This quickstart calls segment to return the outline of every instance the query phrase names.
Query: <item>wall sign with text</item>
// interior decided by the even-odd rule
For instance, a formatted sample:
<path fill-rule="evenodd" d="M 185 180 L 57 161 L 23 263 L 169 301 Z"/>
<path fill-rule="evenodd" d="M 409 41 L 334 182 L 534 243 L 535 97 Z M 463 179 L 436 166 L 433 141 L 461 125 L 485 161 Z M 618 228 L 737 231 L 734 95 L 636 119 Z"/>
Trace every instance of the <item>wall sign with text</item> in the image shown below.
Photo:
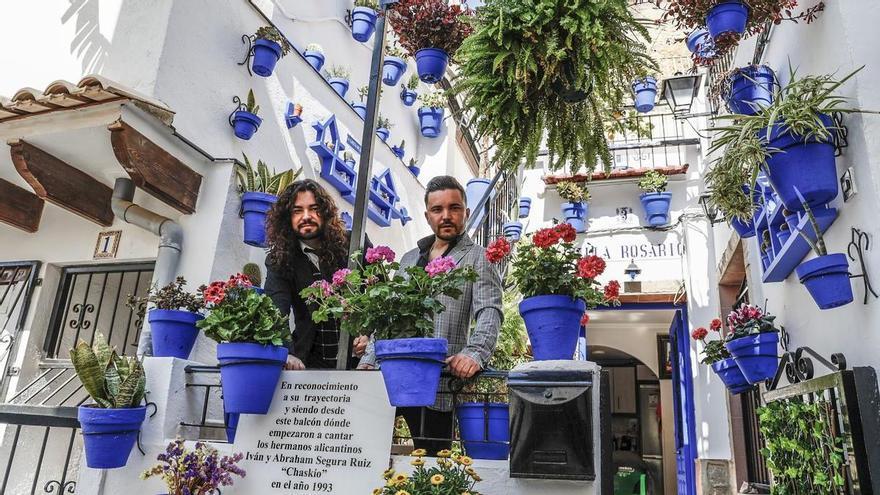
<path fill-rule="evenodd" d="M 648 243 L 650 242 L 632 243 L 623 242 L 614 244 L 599 243 L 593 240 L 584 243 L 587 254 L 594 254 L 602 257 L 608 260 L 627 260 L 677 258 L 684 256 L 685 252 L 685 244 L 678 242 Z"/>

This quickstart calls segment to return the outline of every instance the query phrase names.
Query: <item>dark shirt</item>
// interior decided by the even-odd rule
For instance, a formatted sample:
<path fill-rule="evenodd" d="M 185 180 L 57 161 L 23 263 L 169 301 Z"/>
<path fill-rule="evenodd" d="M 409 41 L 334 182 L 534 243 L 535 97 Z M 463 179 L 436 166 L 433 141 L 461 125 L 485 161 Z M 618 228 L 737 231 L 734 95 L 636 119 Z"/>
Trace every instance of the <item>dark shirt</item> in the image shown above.
<path fill-rule="evenodd" d="M 429 262 L 430 252 L 433 245 L 436 239 L 434 235 L 423 238 L 417 242 L 417 246 L 419 249 L 419 257 L 416 266 L 423 268 L 425 268 Z M 447 248 L 441 256 L 447 256 L 457 245 L 461 237 L 460 235 L 448 243 Z"/>

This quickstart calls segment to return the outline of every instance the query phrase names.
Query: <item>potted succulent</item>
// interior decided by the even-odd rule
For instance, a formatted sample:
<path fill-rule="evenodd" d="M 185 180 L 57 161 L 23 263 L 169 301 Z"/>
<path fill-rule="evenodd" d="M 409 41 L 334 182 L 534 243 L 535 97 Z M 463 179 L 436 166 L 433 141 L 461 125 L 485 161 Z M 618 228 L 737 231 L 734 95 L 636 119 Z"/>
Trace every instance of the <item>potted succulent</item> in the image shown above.
<path fill-rule="evenodd" d="M 358 263 L 354 270 L 342 269 L 333 274 L 332 282 L 320 281 L 301 291 L 301 296 L 318 308 L 312 314 L 313 321 L 320 323 L 339 317 L 341 329 L 355 335 L 370 335 L 375 343 L 375 351 L 391 404 L 398 407 L 409 406 L 426 406 L 434 404 L 441 371 L 447 356 L 448 341 L 442 338 L 434 338 L 434 317 L 446 308 L 440 301 L 442 296 L 456 298 L 460 296 L 462 283 L 476 281 L 476 272 L 469 266 L 457 267 L 452 257 L 440 257 L 429 262 L 426 267 L 413 266 L 401 271 L 394 252 L 385 245 L 367 249 L 363 264 L 358 253 L 352 258 Z"/>
<path fill-rule="evenodd" d="M 446 98 L 444 92 L 428 92 L 417 96 L 421 106 L 418 111 L 421 134 L 426 137 L 431 138 L 435 138 L 440 136 L 446 103 Z"/>
<path fill-rule="evenodd" d="M 375 30 L 378 4 L 376 0 L 354 0 L 354 7 L 351 12 L 351 21 L 352 37 L 357 41 L 363 43 L 369 40 Z"/>
<path fill-rule="evenodd" d="M 773 254 L 771 249 L 772 243 L 769 230 L 762 230 L 762 241 L 760 246 L 761 254 L 761 258 L 763 269 L 767 270 L 772 261 Z"/>
<path fill-rule="evenodd" d="M 579 234 L 586 231 L 586 220 L 588 212 L 588 202 L 590 198 L 590 194 L 587 187 L 573 181 L 562 181 L 557 184 L 557 192 L 564 201 L 561 206 L 562 213 L 567 223 L 571 224 Z"/>
<path fill-rule="evenodd" d="M 405 106 L 412 106 L 416 101 L 418 94 L 415 90 L 418 89 L 419 79 L 417 74 L 412 74 L 405 86 L 401 85 L 402 91 L 401 89 L 400 97 Z"/>
<path fill-rule="evenodd" d="M 267 77 L 271 75 L 279 59 L 285 56 L 291 51 L 292 47 L 280 32 L 276 28 L 269 26 L 263 26 L 258 29 L 254 35 L 253 57 L 252 68 L 253 72 L 262 77 Z"/>
<path fill-rule="evenodd" d="M 157 458 L 160 463 L 142 473 L 141 478 L 146 479 L 156 476 L 160 477 L 168 490 L 166 495 L 208 495 L 214 493 L 219 493 L 219 486 L 233 486 L 233 475 L 245 478 L 246 472 L 237 465 L 243 458 L 242 453 L 221 457 L 218 451 L 205 442 L 196 442 L 193 450 L 188 449 L 182 439 L 178 438 L 167 445 L 165 452 L 159 454 Z"/>
<path fill-rule="evenodd" d="M 775 89 L 778 85 L 774 71 L 766 65 L 750 65 L 741 68 L 737 68 L 719 75 L 710 90 L 711 94 L 720 96 L 726 102 L 728 110 L 733 114 L 753 115 L 763 108 L 772 105 Z"/>
<path fill-rule="evenodd" d="M 444 76 L 449 59 L 454 57 L 463 40 L 473 31 L 466 18 L 472 15 L 472 10 L 465 4 L 459 5 L 443 0 L 399 0 L 388 14 L 388 18 L 401 44 L 415 57 L 419 76 L 422 81 L 431 84 L 439 82 Z"/>
<path fill-rule="evenodd" d="M 756 384 L 774 377 L 778 367 L 777 346 L 779 339 L 779 333 L 774 323 L 775 317 L 768 314 L 759 307 L 745 304 L 733 311 L 727 316 L 727 324 L 730 331 L 726 338 L 725 347 L 735 360 L 747 381 L 751 384 Z"/>
<path fill-rule="evenodd" d="M 277 200 L 277 196 L 290 184 L 295 181 L 301 171 L 287 170 L 277 174 L 269 169 L 263 161 L 259 160 L 256 167 L 252 166 L 247 156 L 243 154 L 245 164 L 236 168 L 242 205 L 241 209 L 244 220 L 244 243 L 256 247 L 265 247 L 265 220 L 268 211 Z"/>
<path fill-rule="evenodd" d="M 328 71 L 328 82 L 337 94 L 344 98 L 349 88 L 350 68 L 333 65 Z"/>
<path fill-rule="evenodd" d="M 315 70 L 320 72 L 325 62 L 325 57 L 321 45 L 314 43 L 307 44 L 307 47 L 303 54 L 304 57 Z"/>
<path fill-rule="evenodd" d="M 389 119 L 380 114 L 377 120 L 377 128 L 376 133 L 383 142 L 386 142 L 390 135 L 391 129 L 393 126 Z"/>
<path fill-rule="evenodd" d="M 350 105 L 355 111 L 362 120 L 366 118 L 367 105 L 366 107 L 366 98 L 368 97 L 369 89 L 367 85 L 358 88 L 357 92 L 358 92 L 359 102 L 351 102 Z"/>
<path fill-rule="evenodd" d="M 178 276 L 175 281 L 161 288 L 151 287 L 146 297 L 129 296 L 126 304 L 142 318 L 144 310 L 148 304 L 154 305 L 147 314 L 152 337 L 152 357 L 174 357 L 187 360 L 199 333 L 196 323 L 204 317 L 199 313 L 204 307 L 204 302 L 199 294 L 187 292 L 184 288 L 186 281 L 183 277 Z"/>
<path fill-rule="evenodd" d="M 746 379 L 736 362 L 724 345 L 724 341 L 720 334 L 722 327 L 722 320 L 715 318 L 710 324 L 710 329 L 715 332 L 719 332 L 719 339 L 707 342 L 708 330 L 703 327 L 696 328 L 691 335 L 693 339 L 702 342 L 704 346 L 702 353 L 703 357 L 701 363 L 709 365 L 724 384 L 731 394 L 736 395 L 754 388 Z"/>
<path fill-rule="evenodd" d="M 398 84 L 405 73 L 407 68 L 406 52 L 395 44 L 386 46 L 385 50 L 386 54 L 383 65 L 383 73 L 382 80 L 385 85 L 394 86 Z"/>
<path fill-rule="evenodd" d="M 529 216 L 532 200 L 532 198 L 523 196 L 519 200 L 519 218 L 526 218 Z"/>
<path fill-rule="evenodd" d="M 783 223 L 778 226 L 778 229 L 775 234 L 780 247 L 785 246 L 791 235 L 791 232 L 787 223 Z"/>
<path fill-rule="evenodd" d="M 224 281 L 217 281 L 201 288 L 209 312 L 206 318 L 198 322 L 198 327 L 204 331 L 205 335 L 217 342 L 217 354 L 220 370 L 224 409 L 225 413 L 267 414 L 283 367 L 287 359 L 288 348 L 285 344 L 290 338 L 290 330 L 287 316 L 281 314 L 270 298 L 253 290 L 251 281 L 245 275 L 237 274 Z"/>
<path fill-rule="evenodd" d="M 409 162 L 408 169 L 412 172 L 414 176 L 418 177 L 418 176 L 420 172 L 420 167 L 417 160 L 415 158 L 411 158 Z"/>
<path fill-rule="evenodd" d="M 114 349 L 109 347 L 103 335 L 97 333 L 92 347 L 82 340 L 69 352 L 77 376 L 95 404 L 79 405 L 77 416 L 81 426 L 87 467 L 98 469 L 120 468 L 126 465 L 130 453 L 136 441 L 146 414 L 146 406 L 142 404 L 145 392 L 146 380 L 142 364 L 135 356 L 119 356 Z"/>
<path fill-rule="evenodd" d="M 668 180 L 666 176 L 654 170 L 650 170 L 638 181 L 638 186 L 643 192 L 640 196 L 640 200 L 645 212 L 648 223 L 652 226 L 662 226 L 669 223 L 669 214 L 671 199 L 671 193 L 665 191 Z"/>
<path fill-rule="evenodd" d="M 417 449 L 412 452 L 412 456 L 417 457 L 410 464 L 416 468 L 411 474 L 401 473 L 389 468 L 383 474 L 383 486 L 372 491 L 372 495 L 403 495 L 466 494 L 479 495 L 475 488 L 477 483 L 482 480 L 476 470 L 472 467 L 473 461 L 471 457 L 460 455 L 447 450 L 442 450 L 436 453 L 437 458 L 436 466 L 427 466 L 423 457 L 428 453 L 423 449 Z"/>
<path fill-rule="evenodd" d="M 640 113 L 647 113 L 654 109 L 657 92 L 657 82 L 655 77 L 649 75 L 645 75 L 635 80 L 632 84 L 634 103 L 636 110 Z"/>
<path fill-rule="evenodd" d="M 256 103 L 254 94 L 252 89 L 249 91 L 244 105 L 240 104 L 238 109 L 234 111 L 231 117 L 231 123 L 234 129 L 234 134 L 239 138 L 245 140 L 249 140 L 255 133 L 261 124 L 263 120 L 257 116 L 260 108 Z M 233 101 L 240 101 L 237 96 Z"/>
<path fill-rule="evenodd" d="M 259 294 L 263 294 L 264 292 L 262 286 L 262 272 L 259 266 L 255 263 L 249 262 L 242 267 L 241 273 L 248 278 L 252 285 L 252 289 Z"/>
<path fill-rule="evenodd" d="M 512 262 L 514 283 L 523 297 L 519 309 L 529 335 L 535 360 L 572 359 L 576 348 L 582 317 L 588 308 L 593 308 L 599 305 L 618 304 L 619 282 L 611 281 L 604 289 L 596 279 L 605 271 L 605 260 L 595 255 L 582 256 L 578 247 L 574 244 L 577 234 L 571 225 L 565 223 L 542 229 L 531 235 L 531 243 L 520 244 Z M 493 262 L 501 262 L 505 248 L 506 239 L 500 239 L 493 242 L 487 250 L 487 258 Z"/>
<path fill-rule="evenodd" d="M 400 144 L 391 147 L 392 152 L 397 158 L 402 160 L 405 155 L 405 140 L 401 140 Z"/>
<path fill-rule="evenodd" d="M 828 254 L 823 235 L 810 206 L 805 202 L 804 207 L 809 223 L 811 232 L 799 231 L 800 236 L 808 243 L 815 253 L 816 257 L 800 264 L 795 270 L 802 284 L 805 285 L 816 304 L 822 310 L 835 308 L 848 304 L 853 301 L 853 295 L 850 279 L 848 262 L 846 257 L 843 253 Z"/>

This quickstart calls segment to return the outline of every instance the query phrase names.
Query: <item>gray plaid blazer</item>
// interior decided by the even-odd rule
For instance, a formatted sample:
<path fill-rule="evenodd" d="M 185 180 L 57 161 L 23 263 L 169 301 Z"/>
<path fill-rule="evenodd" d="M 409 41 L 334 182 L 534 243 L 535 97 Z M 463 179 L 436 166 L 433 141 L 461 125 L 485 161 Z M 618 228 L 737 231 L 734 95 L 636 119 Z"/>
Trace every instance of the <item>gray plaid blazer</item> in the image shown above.
<path fill-rule="evenodd" d="M 450 356 L 461 353 L 473 358 L 481 367 L 485 367 L 494 350 L 503 316 L 502 309 L 502 281 L 496 265 L 490 263 L 486 260 L 484 247 L 475 244 L 466 233 L 448 254 L 455 260 L 457 266 L 472 266 L 478 275 L 476 282 L 466 284 L 463 288 L 461 298 L 455 299 L 442 295 L 439 300 L 447 307 L 444 311 L 434 317 L 434 337 L 448 339 L 448 352 Z M 420 252 L 419 247 L 407 252 L 401 259 L 400 266 L 401 271 L 417 264 Z M 372 338 L 359 364 L 377 365 Z M 447 395 L 439 395 L 434 408 L 442 410 L 450 410 L 452 406 L 451 396 Z M 433 242 L 433 236 L 429 236 L 418 243 Z M 446 391 L 447 384 L 445 379 L 441 384 L 441 391 Z M 471 330 L 472 320 L 475 324 Z"/>

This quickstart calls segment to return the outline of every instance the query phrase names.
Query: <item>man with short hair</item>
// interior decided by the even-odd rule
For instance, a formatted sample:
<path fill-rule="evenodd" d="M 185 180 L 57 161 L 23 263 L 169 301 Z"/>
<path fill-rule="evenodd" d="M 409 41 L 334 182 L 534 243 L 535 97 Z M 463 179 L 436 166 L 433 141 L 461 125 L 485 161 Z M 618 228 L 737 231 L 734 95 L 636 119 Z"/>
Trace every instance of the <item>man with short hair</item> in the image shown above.
<path fill-rule="evenodd" d="M 467 208 L 465 190 L 455 178 L 450 176 L 438 176 L 430 180 L 426 187 L 425 200 L 426 209 L 425 217 L 434 234 L 418 241 L 416 248 L 404 254 L 400 262 L 401 274 L 410 266 L 424 267 L 431 261 L 442 256 L 451 256 L 458 266 L 472 266 L 478 275 L 477 281 L 462 286 L 462 294 L 457 300 L 443 295 L 440 299 L 447 309 L 435 316 L 433 338 L 447 338 L 449 354 L 446 362 L 452 374 L 460 378 L 471 378 L 487 364 L 494 350 L 502 319 L 502 289 L 501 278 L 496 266 L 487 261 L 484 248 L 474 243 L 464 230 L 470 213 Z M 432 408 L 408 407 L 398 408 L 398 414 L 405 417 L 413 437 L 452 438 L 452 404 L 450 395 L 440 395 Z M 450 441 L 415 441 L 415 445 L 432 453 L 450 447 Z M 358 369 L 373 369 L 376 365 L 376 357 L 371 342 L 359 364 Z M 421 429 L 421 417 L 424 413 L 425 429 Z M 469 333 L 472 321 L 476 323 Z"/>

